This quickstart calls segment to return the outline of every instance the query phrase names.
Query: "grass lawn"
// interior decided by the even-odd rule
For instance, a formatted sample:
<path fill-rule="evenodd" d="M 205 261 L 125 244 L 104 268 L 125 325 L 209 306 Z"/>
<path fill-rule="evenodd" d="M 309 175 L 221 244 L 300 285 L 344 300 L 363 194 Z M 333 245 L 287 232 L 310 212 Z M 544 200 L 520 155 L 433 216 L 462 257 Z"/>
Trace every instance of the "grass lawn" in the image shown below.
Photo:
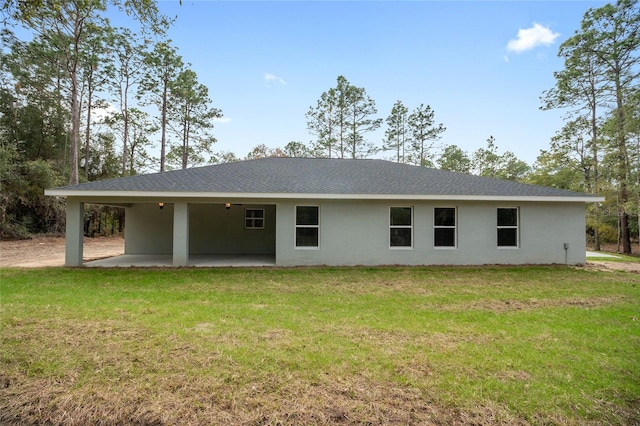
<path fill-rule="evenodd" d="M 0 271 L 0 424 L 228 424 L 237 425 L 348 424 L 384 425 L 389 424 L 640 424 L 640 275 L 622 272 L 603 272 L 564 267 L 503 267 L 457 268 L 424 268 L 169 269 L 7 269 Z"/>

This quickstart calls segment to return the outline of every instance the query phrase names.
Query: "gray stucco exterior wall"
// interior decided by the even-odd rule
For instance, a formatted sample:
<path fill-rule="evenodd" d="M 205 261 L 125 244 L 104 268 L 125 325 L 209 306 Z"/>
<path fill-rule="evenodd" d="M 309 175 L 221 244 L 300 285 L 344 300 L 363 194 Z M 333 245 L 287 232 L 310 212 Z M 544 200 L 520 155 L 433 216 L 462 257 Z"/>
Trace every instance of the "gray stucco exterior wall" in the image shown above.
<path fill-rule="evenodd" d="M 163 209 L 159 209 L 158 205 L 154 204 L 135 204 L 125 209 L 125 218 L 126 222 L 125 231 L 125 254 L 169 255 L 173 253 L 173 234 L 174 208 L 173 204 L 165 204 Z"/>
<path fill-rule="evenodd" d="M 84 231 L 83 227 L 84 223 L 84 203 L 71 199 L 67 201 L 66 220 L 67 225 L 66 230 L 65 259 L 65 266 L 74 267 L 83 265 L 83 241 Z"/>
<path fill-rule="evenodd" d="M 275 205 L 235 204 L 228 209 L 222 204 L 193 204 L 191 210 L 191 218 L 190 237 L 191 241 L 190 250 L 191 254 L 275 254 L 275 224 Z M 263 229 L 254 229 L 246 228 L 244 222 L 246 209 L 264 211 L 265 225 Z"/>
<path fill-rule="evenodd" d="M 522 202 L 514 203 L 472 202 L 342 201 L 321 201 L 299 200 L 278 203 L 276 263 L 282 266 L 305 265 L 429 265 L 528 264 L 580 264 L 586 261 L 584 232 L 585 228 L 585 205 L 580 203 L 542 203 Z M 318 205 L 320 210 L 320 242 L 318 248 L 295 248 L 295 205 Z M 389 210 L 390 206 L 413 207 L 413 248 L 390 248 L 389 243 Z M 434 207 L 457 207 L 457 244 L 455 248 L 434 248 Z M 519 246 L 515 248 L 497 248 L 497 207 L 517 207 L 519 211 Z"/>
<path fill-rule="evenodd" d="M 184 241 L 174 235 L 175 229 L 188 229 L 189 254 L 275 254 L 277 266 L 320 265 L 450 265 L 511 264 L 581 264 L 585 262 L 585 207 L 584 203 L 549 202 L 405 201 L 339 200 L 273 200 L 273 204 L 238 204 L 226 209 L 223 204 L 192 203 L 188 205 L 188 227 L 174 225 L 174 204 L 168 203 L 161 211 L 156 204 L 136 204 L 126 209 L 125 254 L 172 254 L 174 241 Z M 319 248 L 296 248 L 295 243 L 295 218 L 296 206 L 319 206 Z M 390 247 L 389 207 L 412 207 L 412 247 Z M 456 246 L 452 248 L 434 247 L 434 211 L 435 207 L 456 207 Z M 497 248 L 497 208 L 518 208 L 518 247 Z M 264 209 L 264 229 L 244 229 L 245 208 Z"/>
<path fill-rule="evenodd" d="M 190 255 L 225 254 L 274 254 L 276 234 L 276 205 L 234 204 L 228 209 L 221 203 L 210 204 L 206 203 L 188 203 L 188 242 Z M 184 229 L 174 227 L 175 204 L 166 202 L 162 210 L 155 204 L 136 204 L 126 209 L 125 246 L 125 254 L 143 254 L 166 255 L 173 253 L 173 243 L 176 239 L 175 229 Z M 253 209 L 264 210 L 265 225 L 263 229 L 246 229 L 244 222 L 245 218 L 245 209 Z M 180 237 L 177 241 L 184 241 Z"/>

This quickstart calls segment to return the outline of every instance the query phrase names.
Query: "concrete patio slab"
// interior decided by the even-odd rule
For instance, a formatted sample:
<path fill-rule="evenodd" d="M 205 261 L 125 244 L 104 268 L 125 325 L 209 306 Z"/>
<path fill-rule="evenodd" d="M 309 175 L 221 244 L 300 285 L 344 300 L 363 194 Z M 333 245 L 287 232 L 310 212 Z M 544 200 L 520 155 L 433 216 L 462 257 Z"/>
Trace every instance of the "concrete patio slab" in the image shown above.
<path fill-rule="evenodd" d="M 588 258 L 592 257 L 605 258 L 619 258 L 619 256 L 612 254 L 603 252 L 591 251 L 587 251 L 586 253 L 586 257 Z"/>
<path fill-rule="evenodd" d="M 276 266 L 275 256 L 271 255 L 190 255 L 188 267 L 257 267 Z M 125 255 L 118 256 L 86 262 L 83 266 L 90 267 L 173 267 L 173 260 L 171 255 Z"/>

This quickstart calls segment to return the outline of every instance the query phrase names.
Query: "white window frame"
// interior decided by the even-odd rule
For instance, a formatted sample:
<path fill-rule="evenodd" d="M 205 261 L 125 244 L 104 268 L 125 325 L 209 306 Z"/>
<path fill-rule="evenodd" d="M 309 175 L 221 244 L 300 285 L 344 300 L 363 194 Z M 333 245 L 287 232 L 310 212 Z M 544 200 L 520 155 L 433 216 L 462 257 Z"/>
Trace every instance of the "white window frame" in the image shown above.
<path fill-rule="evenodd" d="M 458 219 L 458 208 L 455 206 L 438 206 L 433 208 L 433 245 L 434 249 L 441 250 L 452 250 L 458 248 L 458 235 L 457 231 Z M 454 246 L 437 246 L 436 244 L 435 237 L 436 229 L 454 229 Z M 454 209 L 454 226 L 436 225 L 436 209 Z"/>
<path fill-rule="evenodd" d="M 251 230 L 260 230 L 265 229 L 265 209 L 261 208 L 245 208 L 244 223 L 244 229 Z M 246 213 L 250 211 L 262 211 L 262 217 L 248 217 Z M 262 222 L 262 226 L 256 226 L 255 223 L 258 219 Z M 247 221 L 250 221 L 252 225 L 250 226 L 247 225 Z"/>
<path fill-rule="evenodd" d="M 388 244 L 390 250 L 413 250 L 414 246 L 414 208 L 413 206 L 390 206 L 388 210 L 388 221 L 389 225 L 388 234 Z M 409 246 L 391 246 L 391 229 L 410 229 L 411 243 Z M 395 208 L 402 208 L 404 209 L 409 208 L 411 213 L 411 225 L 391 225 L 391 210 Z"/>
<path fill-rule="evenodd" d="M 294 206 L 294 232 L 293 239 L 294 237 L 293 245 L 296 250 L 320 250 L 320 205 L 311 205 L 303 204 Z M 313 207 L 317 208 L 318 216 L 318 225 L 297 225 L 297 211 L 298 207 Z M 298 228 L 316 228 L 318 231 L 318 241 L 316 246 L 297 246 L 297 232 Z"/>
<path fill-rule="evenodd" d="M 496 245 L 498 249 L 507 249 L 505 250 L 514 249 L 520 249 L 520 208 L 516 206 L 505 206 L 503 207 L 497 207 L 495 212 L 496 216 Z M 500 226 L 497 224 L 498 218 L 498 209 L 516 209 L 516 225 L 514 226 L 511 225 L 507 226 Z M 516 229 L 516 245 L 502 246 L 498 245 L 498 231 L 501 229 Z"/>

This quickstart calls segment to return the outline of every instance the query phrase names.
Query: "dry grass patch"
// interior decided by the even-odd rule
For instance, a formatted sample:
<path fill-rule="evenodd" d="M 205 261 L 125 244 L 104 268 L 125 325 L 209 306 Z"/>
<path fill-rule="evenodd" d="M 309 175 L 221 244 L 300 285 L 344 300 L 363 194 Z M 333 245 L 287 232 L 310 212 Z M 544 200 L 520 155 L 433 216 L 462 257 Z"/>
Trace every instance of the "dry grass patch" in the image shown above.
<path fill-rule="evenodd" d="M 218 424 L 239 425 L 291 425 L 308 424 L 325 425 L 348 424 L 385 425 L 453 425 L 526 424 L 525 420 L 515 417 L 501 406 L 479 406 L 464 410 L 440 405 L 435 398 L 427 396 L 418 388 L 356 376 L 348 379 L 327 375 L 311 382 L 288 374 L 266 377 L 259 375 L 253 380 L 235 382 L 234 377 L 217 378 L 188 374 L 183 371 L 167 372 L 150 383 L 148 375 L 152 372 L 141 371 L 137 377 L 105 383 L 85 381 L 81 384 L 71 378 L 36 379 L 24 377 L 2 378 L 6 385 L 1 394 L 0 405 L 0 420 L 6 425 L 41 424 L 72 425 L 101 424 L 171 425 L 175 424 L 196 425 Z M 113 367 L 128 369 L 125 363 Z"/>
<path fill-rule="evenodd" d="M 425 398 L 419 390 L 398 386 L 393 383 L 379 383 L 360 378 L 348 382 L 329 380 L 322 383 L 288 382 L 259 383 L 234 391 L 209 380 L 172 375 L 151 387 L 133 380 L 125 386 L 117 385 L 105 389 L 102 385 L 77 387 L 63 381 L 50 379 L 32 380 L 27 383 L 11 383 L 3 393 L 1 424 L 51 424 L 70 425 L 103 424 L 170 425 L 176 424 L 283 425 L 315 424 L 322 425 L 346 424 L 390 425 L 469 424 L 470 419 L 475 424 L 493 424 L 498 420 L 512 424 L 525 424 L 522 420 L 512 417 L 502 409 L 479 408 L 465 411 L 443 408 Z"/>
<path fill-rule="evenodd" d="M 450 305 L 440 308 L 444 310 L 461 311 L 472 309 L 475 310 L 483 310 L 500 313 L 515 311 L 528 311 L 546 308 L 578 307 L 588 309 L 593 309 L 601 307 L 610 306 L 620 303 L 631 302 L 628 297 L 621 295 L 613 295 L 615 296 L 593 297 L 574 297 L 555 299 L 546 299 L 540 300 L 536 299 L 522 300 L 500 300 L 496 299 L 488 300 L 476 300 L 456 305 Z"/>

